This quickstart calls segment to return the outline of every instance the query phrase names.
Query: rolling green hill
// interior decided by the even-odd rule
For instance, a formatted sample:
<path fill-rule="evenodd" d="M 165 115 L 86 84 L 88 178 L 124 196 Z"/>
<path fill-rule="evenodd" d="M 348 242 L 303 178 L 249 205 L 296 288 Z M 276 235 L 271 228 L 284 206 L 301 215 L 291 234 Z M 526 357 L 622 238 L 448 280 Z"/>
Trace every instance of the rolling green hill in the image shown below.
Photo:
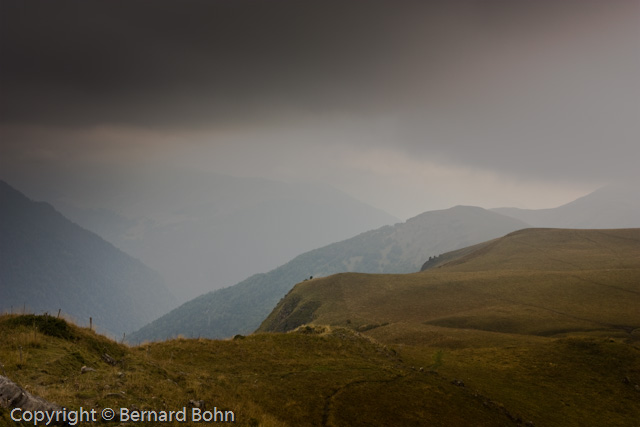
<path fill-rule="evenodd" d="M 70 316 L 83 324 L 88 324 L 91 316 L 94 325 L 102 331 L 118 336 L 136 329 L 175 306 L 175 299 L 167 289 L 163 279 L 155 272 L 94 234 L 74 224 L 59 213 L 49 204 L 31 200 L 4 182 L 0 180 L 0 312 L 18 312 L 26 311 L 56 313 L 60 308 L 65 316 Z"/>
<path fill-rule="evenodd" d="M 177 336 L 221 338 L 232 336 L 239 333 L 246 334 L 255 330 L 278 302 L 296 283 L 306 278 L 331 275 L 335 273 L 353 271 L 375 273 L 406 273 L 418 271 L 425 260 L 432 256 L 497 237 L 527 226 L 520 221 L 476 207 L 459 206 L 446 210 L 426 212 L 405 222 L 360 234 L 350 239 L 302 254 L 286 264 L 267 273 L 252 276 L 234 286 L 203 295 L 188 302 L 131 335 L 130 342 L 137 343 L 147 340 L 159 340 Z"/>

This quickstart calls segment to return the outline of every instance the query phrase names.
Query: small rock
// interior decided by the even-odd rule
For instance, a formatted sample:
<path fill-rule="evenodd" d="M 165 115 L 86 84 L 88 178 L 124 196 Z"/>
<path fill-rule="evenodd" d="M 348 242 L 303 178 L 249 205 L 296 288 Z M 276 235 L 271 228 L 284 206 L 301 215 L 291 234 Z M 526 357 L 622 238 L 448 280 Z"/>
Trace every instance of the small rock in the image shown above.
<path fill-rule="evenodd" d="M 105 398 L 114 397 L 121 398 L 125 397 L 125 392 L 123 391 L 121 391 L 117 393 L 110 393 L 105 395 Z"/>
<path fill-rule="evenodd" d="M 85 366 L 82 366 L 81 370 L 81 374 L 85 374 L 86 373 L 96 371 L 94 370 L 96 369 Z"/>
<path fill-rule="evenodd" d="M 33 395 L 26 390 L 27 387 L 22 388 L 13 382 L 8 378 L 4 376 L 0 376 L 0 408 L 7 408 L 12 407 L 30 411 L 56 411 L 62 409 L 62 408 L 39 397 Z"/>
<path fill-rule="evenodd" d="M 117 363 L 117 361 L 107 353 L 105 353 L 101 355 L 102 360 L 106 363 L 111 364 L 109 365 L 115 366 Z"/>
<path fill-rule="evenodd" d="M 204 409 L 205 405 L 205 402 L 202 400 L 195 400 L 191 399 L 190 401 L 189 399 L 189 405 L 190 405 L 195 408 L 199 408 Z"/>

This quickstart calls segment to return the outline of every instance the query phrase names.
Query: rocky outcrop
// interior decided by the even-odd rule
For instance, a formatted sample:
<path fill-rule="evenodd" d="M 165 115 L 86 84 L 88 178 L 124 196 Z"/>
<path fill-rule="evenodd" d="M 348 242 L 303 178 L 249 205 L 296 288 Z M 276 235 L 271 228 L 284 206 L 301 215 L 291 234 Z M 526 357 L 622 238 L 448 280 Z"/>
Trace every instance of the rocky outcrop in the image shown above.
<path fill-rule="evenodd" d="M 57 411 L 62 409 L 62 408 L 39 397 L 34 396 L 4 376 L 0 375 L 0 407 L 5 408 L 19 408 L 30 411 Z"/>

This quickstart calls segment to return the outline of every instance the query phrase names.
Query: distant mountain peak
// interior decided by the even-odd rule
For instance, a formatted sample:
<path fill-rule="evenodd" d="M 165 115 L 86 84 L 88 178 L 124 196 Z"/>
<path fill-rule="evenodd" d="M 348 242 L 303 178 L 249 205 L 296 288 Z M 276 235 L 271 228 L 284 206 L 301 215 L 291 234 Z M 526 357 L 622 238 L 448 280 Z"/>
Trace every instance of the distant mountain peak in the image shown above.
<path fill-rule="evenodd" d="M 600 229 L 605 228 L 631 228 L 640 227 L 640 186 L 626 182 L 620 182 L 601 187 L 589 194 L 556 208 L 540 209 L 497 208 L 491 210 L 526 222 L 536 227 Z"/>

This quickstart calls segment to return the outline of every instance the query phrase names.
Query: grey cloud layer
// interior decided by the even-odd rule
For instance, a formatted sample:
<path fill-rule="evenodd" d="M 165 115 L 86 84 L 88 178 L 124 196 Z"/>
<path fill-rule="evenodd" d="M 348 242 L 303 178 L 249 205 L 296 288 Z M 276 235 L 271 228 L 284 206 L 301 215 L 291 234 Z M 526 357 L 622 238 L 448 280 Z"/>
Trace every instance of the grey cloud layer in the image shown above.
<path fill-rule="evenodd" d="M 372 139 L 364 144 L 397 146 L 417 156 L 441 156 L 456 162 L 517 174 L 600 179 L 632 170 L 638 151 L 640 92 L 636 77 L 640 71 L 637 20 L 639 1 L 526 1 L 522 0 L 404 1 L 260 1 L 238 0 L 169 2 L 165 1 L 3 1 L 0 5 L 0 121 L 3 125 L 82 127 L 100 125 L 124 125 L 173 130 L 214 127 L 227 125 L 248 126 L 268 122 L 282 127 L 300 118 L 314 118 L 309 131 L 323 135 L 323 116 L 357 117 L 357 124 L 392 116 L 396 128 L 386 140 Z"/>

